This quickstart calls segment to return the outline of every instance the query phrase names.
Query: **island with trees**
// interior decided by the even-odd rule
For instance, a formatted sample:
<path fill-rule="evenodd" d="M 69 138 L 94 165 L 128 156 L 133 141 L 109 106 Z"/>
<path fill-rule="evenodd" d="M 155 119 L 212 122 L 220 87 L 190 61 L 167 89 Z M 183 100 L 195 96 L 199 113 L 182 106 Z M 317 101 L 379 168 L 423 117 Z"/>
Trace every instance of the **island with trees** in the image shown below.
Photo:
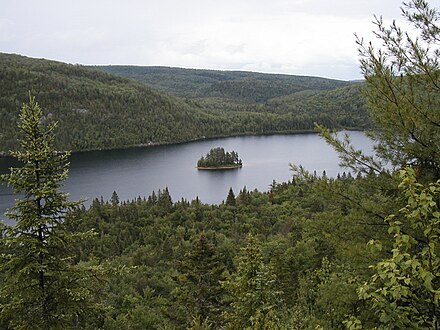
<path fill-rule="evenodd" d="M 212 148 L 206 155 L 201 157 L 197 163 L 197 170 L 221 170 L 241 168 L 242 166 L 242 161 L 239 157 L 237 152 L 233 151 L 229 152 L 225 152 L 224 148 L 220 147 Z"/>

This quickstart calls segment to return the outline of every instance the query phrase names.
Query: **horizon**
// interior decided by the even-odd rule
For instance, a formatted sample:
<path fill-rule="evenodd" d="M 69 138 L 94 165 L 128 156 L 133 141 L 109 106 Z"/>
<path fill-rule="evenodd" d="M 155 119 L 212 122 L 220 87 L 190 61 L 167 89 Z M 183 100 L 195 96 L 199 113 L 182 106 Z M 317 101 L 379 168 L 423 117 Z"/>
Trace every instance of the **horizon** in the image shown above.
<path fill-rule="evenodd" d="M 26 55 L 15 53 L 0 53 L 1 54 L 14 55 L 28 58 L 38 60 L 46 60 L 65 64 L 72 65 L 77 65 L 87 67 L 126 67 L 163 68 L 174 69 L 208 71 L 233 72 L 242 72 L 259 74 L 270 75 L 293 76 L 303 77 L 318 78 L 351 82 L 363 81 L 365 79 L 363 77 L 356 79 L 345 79 L 331 78 L 323 76 L 312 75 L 302 74 L 295 74 L 272 72 L 267 72 L 248 70 L 221 69 L 209 68 L 200 68 L 184 67 L 161 65 L 148 65 L 126 64 L 93 64 L 71 63 L 58 60 L 41 57 L 34 57 Z"/>
<path fill-rule="evenodd" d="M 358 61 L 355 33 L 369 41 L 375 39 L 372 31 L 376 28 L 372 22 L 375 14 L 383 16 L 385 22 L 391 23 L 394 18 L 398 24 L 402 23 L 400 8 L 403 1 L 359 0 L 354 1 L 336 0 L 330 4 L 323 0 L 275 0 L 271 3 L 261 0 L 227 0 L 217 3 L 201 0 L 193 0 L 189 3 L 167 0 L 157 3 L 150 0 L 128 0 L 123 3 L 113 0 L 77 1 L 73 3 L 66 3 L 53 0 L 31 0 L 26 2 L 17 1 L 4 3 L 0 15 L 0 51 L 36 58 L 41 58 L 74 64 L 88 65 L 117 65 L 158 66 L 206 70 L 239 71 L 319 77 L 348 81 L 362 79 Z"/>

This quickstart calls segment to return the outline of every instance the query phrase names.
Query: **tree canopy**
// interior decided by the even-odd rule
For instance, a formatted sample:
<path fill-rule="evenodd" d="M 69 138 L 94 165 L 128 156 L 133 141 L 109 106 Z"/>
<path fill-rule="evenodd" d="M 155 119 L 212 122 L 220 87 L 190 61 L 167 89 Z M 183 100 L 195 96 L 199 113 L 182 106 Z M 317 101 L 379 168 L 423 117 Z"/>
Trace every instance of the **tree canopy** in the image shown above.
<path fill-rule="evenodd" d="M 314 129 L 314 122 L 319 122 L 331 128 L 363 128 L 368 126 L 368 116 L 358 89 L 338 89 L 345 86 L 350 87 L 356 84 L 315 77 L 302 77 L 232 72 L 188 72 L 182 69 L 156 75 L 154 70 L 140 74 L 145 77 L 154 79 L 154 83 L 150 85 L 93 68 L 40 59 L 35 59 L 17 55 L 0 53 L 0 155 L 18 147 L 17 143 L 18 131 L 15 126 L 19 108 L 27 99 L 29 90 L 36 96 L 43 109 L 43 118 L 57 121 L 60 127 L 55 142 L 56 149 L 78 151 L 97 149 L 108 149 L 184 142 L 213 137 L 250 134 L 289 133 Z M 200 83 L 213 93 L 204 93 L 199 97 L 164 92 L 160 89 L 163 84 L 183 84 L 185 92 L 197 89 L 193 85 L 193 80 L 196 85 Z M 312 89 L 317 95 L 310 98 L 304 89 Z M 205 86 L 205 79 L 214 85 Z M 226 75 L 226 82 L 221 77 Z"/>
<path fill-rule="evenodd" d="M 208 168 L 234 168 L 242 166 L 242 161 L 239 157 L 238 153 L 234 151 L 229 152 L 225 152 L 224 148 L 220 147 L 212 148 L 206 155 L 201 157 L 197 162 L 197 166 L 199 169 Z"/>

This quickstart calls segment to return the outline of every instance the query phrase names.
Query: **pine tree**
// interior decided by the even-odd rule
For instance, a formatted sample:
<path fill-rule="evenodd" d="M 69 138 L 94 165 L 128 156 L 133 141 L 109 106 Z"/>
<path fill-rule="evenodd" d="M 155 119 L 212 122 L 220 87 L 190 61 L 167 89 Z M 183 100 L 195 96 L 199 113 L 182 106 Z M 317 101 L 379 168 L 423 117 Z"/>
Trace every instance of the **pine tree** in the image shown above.
<path fill-rule="evenodd" d="M 440 43 L 440 11 L 423 0 L 411 0 L 403 3 L 402 12 L 411 27 L 410 32 L 405 32 L 394 22 L 388 27 L 380 17 L 376 17 L 376 36 L 379 40 L 378 47 L 359 38 L 358 41 L 361 67 L 366 81 L 366 95 L 370 113 L 377 129 L 371 134 L 378 144 L 375 148 L 377 155 L 402 171 L 385 174 L 381 164 L 353 149 L 347 141 L 338 141 L 324 131 L 324 137 L 339 151 L 344 163 L 360 170 L 371 178 L 371 172 L 381 172 L 381 182 L 375 185 L 377 194 L 383 195 L 383 200 L 392 199 L 397 210 L 389 209 L 391 215 L 385 218 L 389 233 L 393 235 L 394 241 L 390 256 L 372 266 L 374 274 L 368 282 L 358 290 L 360 297 L 371 303 L 384 328 L 403 329 L 439 329 L 439 244 L 438 240 L 439 216 L 440 140 L 440 83 L 439 47 Z M 353 318 L 346 322 L 349 329 L 361 328 L 361 321 Z M 389 242 L 371 240 L 369 244 L 380 249 Z M 402 192 L 398 192 L 395 184 L 400 181 Z M 373 214 L 370 209 L 364 211 Z M 405 199 L 407 204 L 401 205 Z"/>
<path fill-rule="evenodd" d="M 432 175 L 436 179 L 440 178 L 440 151 L 438 147 L 440 143 L 440 114 L 438 110 L 440 106 L 440 65 L 439 61 L 440 31 L 440 13 L 437 8 L 433 8 L 424 0 L 411 0 L 403 4 L 402 11 L 404 17 L 411 26 L 411 32 L 407 33 L 394 22 L 388 28 L 380 17 L 376 17 L 375 24 L 377 28 L 375 34 L 382 46 L 378 48 L 371 43 L 365 43 L 363 39 L 358 39 L 361 69 L 366 81 L 366 95 L 370 113 L 378 129 L 373 132 L 378 145 L 377 150 L 380 156 L 398 166 L 403 167 L 409 164 L 417 166 L 419 171 Z"/>
<path fill-rule="evenodd" d="M 23 199 L 17 201 L 7 214 L 16 224 L 8 228 L 2 242 L 5 252 L 1 257 L 0 271 L 6 275 L 1 287 L 0 321 L 11 328 L 26 329 L 54 329 L 74 327 L 86 322 L 88 315 L 93 309 L 89 301 L 92 292 L 86 287 L 94 273 L 86 272 L 72 263 L 70 252 L 73 242 L 88 235 L 73 234 L 67 231 L 65 224 L 66 213 L 79 206 L 81 202 L 72 202 L 68 200 L 68 195 L 60 190 L 63 181 L 67 178 L 68 171 L 67 154 L 56 152 L 53 147 L 55 124 L 44 124 L 42 110 L 31 96 L 30 102 L 23 105 L 20 115 L 20 122 L 18 126 L 24 137 L 20 140 L 21 150 L 12 153 L 23 165 L 19 168 L 11 168 L 10 173 L 0 177 L 14 188 L 15 192 L 23 195 Z"/>

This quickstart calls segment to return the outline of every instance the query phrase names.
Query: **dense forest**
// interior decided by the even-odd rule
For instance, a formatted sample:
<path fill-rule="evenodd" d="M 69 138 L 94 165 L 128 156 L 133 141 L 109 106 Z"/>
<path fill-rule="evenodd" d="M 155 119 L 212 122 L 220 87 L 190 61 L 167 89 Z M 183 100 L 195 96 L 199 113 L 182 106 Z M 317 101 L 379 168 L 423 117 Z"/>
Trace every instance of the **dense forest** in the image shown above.
<path fill-rule="evenodd" d="M 239 71 L 227 71 L 157 67 L 127 66 L 116 65 L 112 66 L 102 66 L 92 67 L 110 73 L 133 79 L 172 94 L 184 97 L 193 98 L 220 97 L 251 102 L 263 102 L 275 97 L 283 96 L 306 90 L 330 90 L 350 85 L 350 82 L 314 77 L 274 74 L 268 74 Z"/>
<path fill-rule="evenodd" d="M 372 128 L 361 91 L 364 84 L 357 82 L 351 82 L 314 77 L 246 72 L 203 70 L 161 67 L 119 66 L 100 66 L 95 68 L 138 81 L 173 95 L 184 97 L 202 107 L 215 113 L 227 112 L 230 114 L 236 112 L 276 114 L 281 116 L 291 122 L 292 118 L 300 118 L 310 125 L 316 122 L 332 128 L 342 127 L 356 129 L 363 129 Z M 296 129 L 304 129 L 295 124 Z M 280 126 L 280 131 L 287 130 Z"/>
<path fill-rule="evenodd" d="M 440 12 L 423 1 L 413 0 L 403 5 L 403 14 L 419 37 L 417 42 L 408 35 L 404 38 L 397 24 L 387 25 L 376 17 L 376 36 L 385 49 L 377 48 L 362 39 L 358 39 L 361 69 L 366 80 L 365 96 L 375 129 L 370 133 L 376 143 L 376 157 L 366 156 L 352 147 L 348 139 L 336 136 L 327 128 L 319 126 L 320 133 L 338 152 L 347 170 L 334 178 L 306 172 L 301 166 L 291 166 L 292 179 L 283 183 L 273 182 L 267 192 L 230 189 L 221 205 L 204 204 L 202 199 L 173 201 L 167 188 L 130 201 L 121 201 L 115 190 L 109 202 L 96 197 L 89 209 L 70 199 L 60 189 L 68 173 L 68 153 L 56 152 L 56 125 L 47 120 L 47 116 L 32 96 L 22 107 L 17 128 L 20 132 L 20 150 L 11 153 L 24 165 L 0 177 L 22 195 L 8 216 L 17 223 L 12 227 L 0 226 L 0 329 L 253 329 L 257 330 L 306 329 L 439 329 L 440 289 L 440 82 L 438 51 L 440 36 Z M 310 102 L 320 103 L 321 93 L 309 93 Z"/>
<path fill-rule="evenodd" d="M 243 81 L 225 80 L 226 85 L 222 87 L 204 86 L 205 90 L 217 90 L 200 98 L 190 98 L 159 91 L 160 85 L 148 86 L 139 82 L 91 68 L 41 59 L 34 59 L 11 54 L 0 54 L 0 153 L 6 153 L 17 147 L 17 135 L 16 122 L 21 104 L 27 101 L 30 93 L 35 96 L 43 108 L 45 120 L 59 122 L 56 144 L 57 149 L 78 151 L 83 150 L 117 148 L 182 142 L 205 138 L 247 134 L 264 134 L 294 132 L 314 129 L 315 122 L 334 128 L 368 128 L 369 119 L 362 99 L 356 87 L 351 94 L 335 88 L 349 83 L 320 78 L 279 76 L 252 74 Z M 296 102 L 284 94 L 311 88 L 315 91 L 330 90 L 336 94 L 323 94 L 302 104 L 297 95 Z M 254 98 L 258 96 L 266 99 L 270 97 L 273 102 L 262 103 Z M 232 76 L 247 75 L 244 73 L 228 73 Z M 228 97 L 223 96 L 240 92 L 240 95 Z M 283 96 L 289 99 L 285 102 L 277 97 Z M 189 77 L 187 88 L 192 81 Z M 215 76 L 221 73 L 211 72 Z M 215 84 L 223 83 L 217 80 Z"/>

